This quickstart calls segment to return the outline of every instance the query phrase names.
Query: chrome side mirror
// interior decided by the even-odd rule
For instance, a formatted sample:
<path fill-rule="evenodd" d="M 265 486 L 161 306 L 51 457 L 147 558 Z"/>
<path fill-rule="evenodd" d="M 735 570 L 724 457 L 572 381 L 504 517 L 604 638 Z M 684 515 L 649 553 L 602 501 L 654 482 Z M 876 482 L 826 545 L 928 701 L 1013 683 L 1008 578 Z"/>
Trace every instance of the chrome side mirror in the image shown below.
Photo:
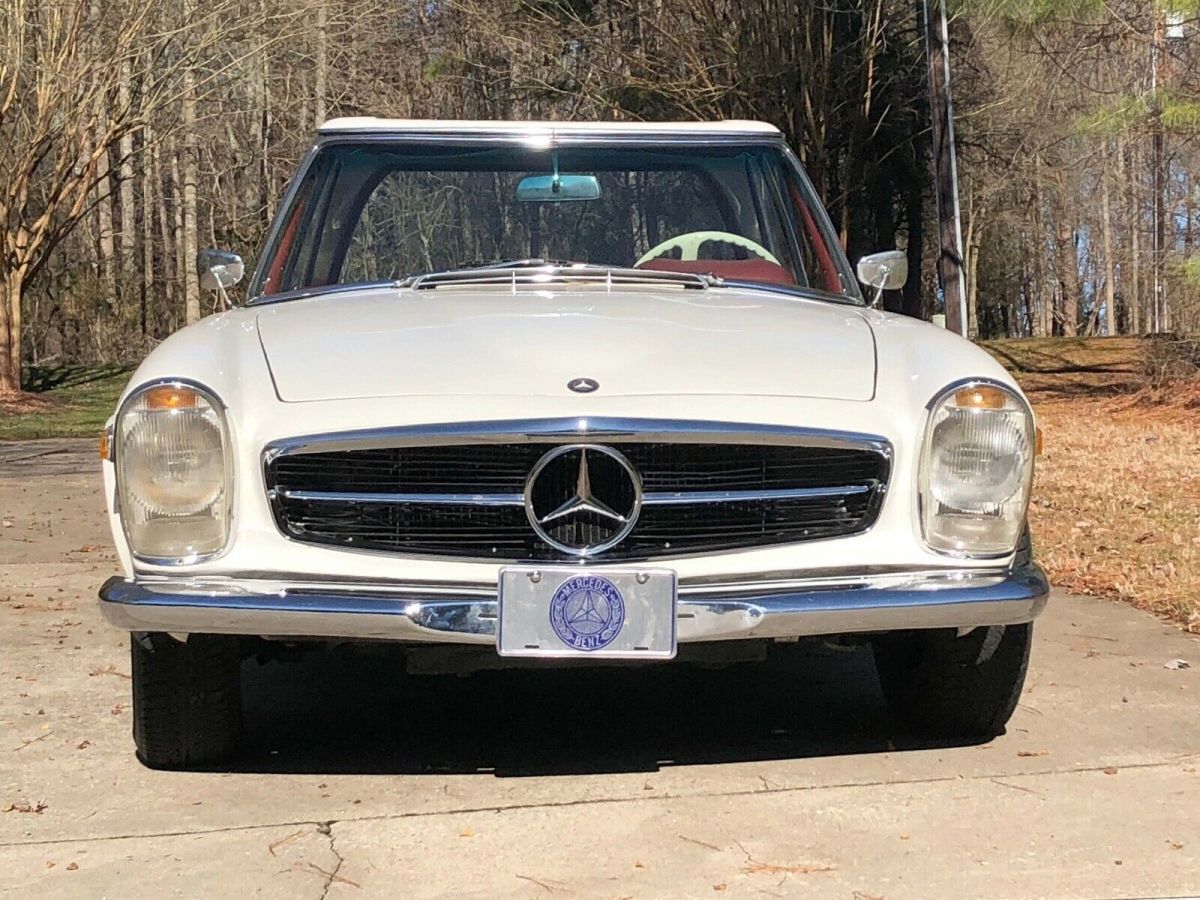
<path fill-rule="evenodd" d="M 225 288 L 235 286 L 244 276 L 244 263 L 240 256 L 232 252 L 215 249 L 204 249 L 197 254 L 196 262 L 201 288 L 218 291 L 226 307 L 231 305 Z"/>
<path fill-rule="evenodd" d="M 875 288 L 875 294 L 871 301 L 871 306 L 877 306 L 885 290 L 900 290 L 908 280 L 908 263 L 906 251 L 892 250 L 869 255 L 860 259 L 857 266 L 857 278 L 865 287 Z"/>

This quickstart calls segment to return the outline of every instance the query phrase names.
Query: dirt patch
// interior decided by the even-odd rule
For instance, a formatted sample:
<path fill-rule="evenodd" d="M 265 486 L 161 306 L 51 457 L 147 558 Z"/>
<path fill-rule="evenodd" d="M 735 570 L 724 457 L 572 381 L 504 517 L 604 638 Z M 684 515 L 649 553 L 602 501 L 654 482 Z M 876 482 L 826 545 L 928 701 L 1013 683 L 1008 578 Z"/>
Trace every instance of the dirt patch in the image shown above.
<path fill-rule="evenodd" d="M 1032 399 L 1057 399 L 1113 396 L 1137 391 L 1146 384 L 1145 365 L 1146 339 L 1126 337 L 1122 338 L 1047 338 L 980 342 L 980 346 L 987 351 L 1012 373 Z"/>
<path fill-rule="evenodd" d="M 20 392 L 14 393 L 0 394 L 0 413 L 7 415 L 26 415 L 48 411 L 58 405 L 56 401 L 34 393 Z"/>

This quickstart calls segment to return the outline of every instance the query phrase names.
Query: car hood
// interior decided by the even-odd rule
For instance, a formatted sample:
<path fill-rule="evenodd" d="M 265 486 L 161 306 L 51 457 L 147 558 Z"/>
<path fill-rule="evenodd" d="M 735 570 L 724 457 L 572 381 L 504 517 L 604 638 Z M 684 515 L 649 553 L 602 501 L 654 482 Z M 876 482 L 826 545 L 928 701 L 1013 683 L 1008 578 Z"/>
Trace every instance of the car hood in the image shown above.
<path fill-rule="evenodd" d="M 855 307 L 750 289 L 607 289 L 587 287 L 541 290 L 486 287 L 413 291 L 383 288 L 337 293 L 263 306 L 257 318 L 261 341 L 280 399 L 286 402 L 427 395 L 564 395 L 572 378 L 594 379 L 603 395 L 772 395 L 867 401 L 874 395 L 876 368 L 874 336 L 863 314 Z"/>

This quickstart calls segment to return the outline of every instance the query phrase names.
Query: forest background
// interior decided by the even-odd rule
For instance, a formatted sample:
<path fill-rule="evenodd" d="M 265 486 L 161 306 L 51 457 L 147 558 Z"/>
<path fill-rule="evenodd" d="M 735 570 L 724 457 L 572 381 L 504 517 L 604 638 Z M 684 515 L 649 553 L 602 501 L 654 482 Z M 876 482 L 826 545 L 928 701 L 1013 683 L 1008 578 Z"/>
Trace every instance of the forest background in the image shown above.
<path fill-rule="evenodd" d="M 937 310 L 937 241 L 922 0 L 364 0 L 0 0 L 0 392 L 16 390 L 47 366 L 135 362 L 172 331 L 215 310 L 216 296 L 201 293 L 192 259 L 205 245 L 234 249 L 252 262 L 289 177 L 321 121 L 334 116 L 622 120 L 756 118 L 777 124 L 797 150 L 826 202 L 851 259 L 882 249 L 906 249 L 913 277 L 888 305 L 926 319 Z M 1200 96 L 1200 0 L 951 0 L 949 10 L 970 332 L 978 338 L 1194 333 L 1200 329 L 1199 172 Z"/>

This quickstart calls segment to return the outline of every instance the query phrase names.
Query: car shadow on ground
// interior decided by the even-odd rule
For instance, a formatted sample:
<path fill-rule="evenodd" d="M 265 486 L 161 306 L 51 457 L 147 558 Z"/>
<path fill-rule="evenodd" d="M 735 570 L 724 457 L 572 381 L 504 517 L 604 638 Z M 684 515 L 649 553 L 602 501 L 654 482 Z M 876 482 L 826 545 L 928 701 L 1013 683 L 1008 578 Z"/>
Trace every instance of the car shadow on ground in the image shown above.
<path fill-rule="evenodd" d="M 261 773 L 443 774 L 487 773 L 507 777 L 655 771 L 662 767 L 869 753 L 951 746 L 904 736 L 888 717 L 869 650 L 832 650 L 816 642 L 787 647 L 764 662 L 709 668 L 681 663 L 630 668 L 511 670 L 482 672 L 467 676 L 405 674 L 404 661 L 396 654 L 342 648 L 307 654 L 295 660 L 245 664 L 246 747 L 233 769 Z"/>

